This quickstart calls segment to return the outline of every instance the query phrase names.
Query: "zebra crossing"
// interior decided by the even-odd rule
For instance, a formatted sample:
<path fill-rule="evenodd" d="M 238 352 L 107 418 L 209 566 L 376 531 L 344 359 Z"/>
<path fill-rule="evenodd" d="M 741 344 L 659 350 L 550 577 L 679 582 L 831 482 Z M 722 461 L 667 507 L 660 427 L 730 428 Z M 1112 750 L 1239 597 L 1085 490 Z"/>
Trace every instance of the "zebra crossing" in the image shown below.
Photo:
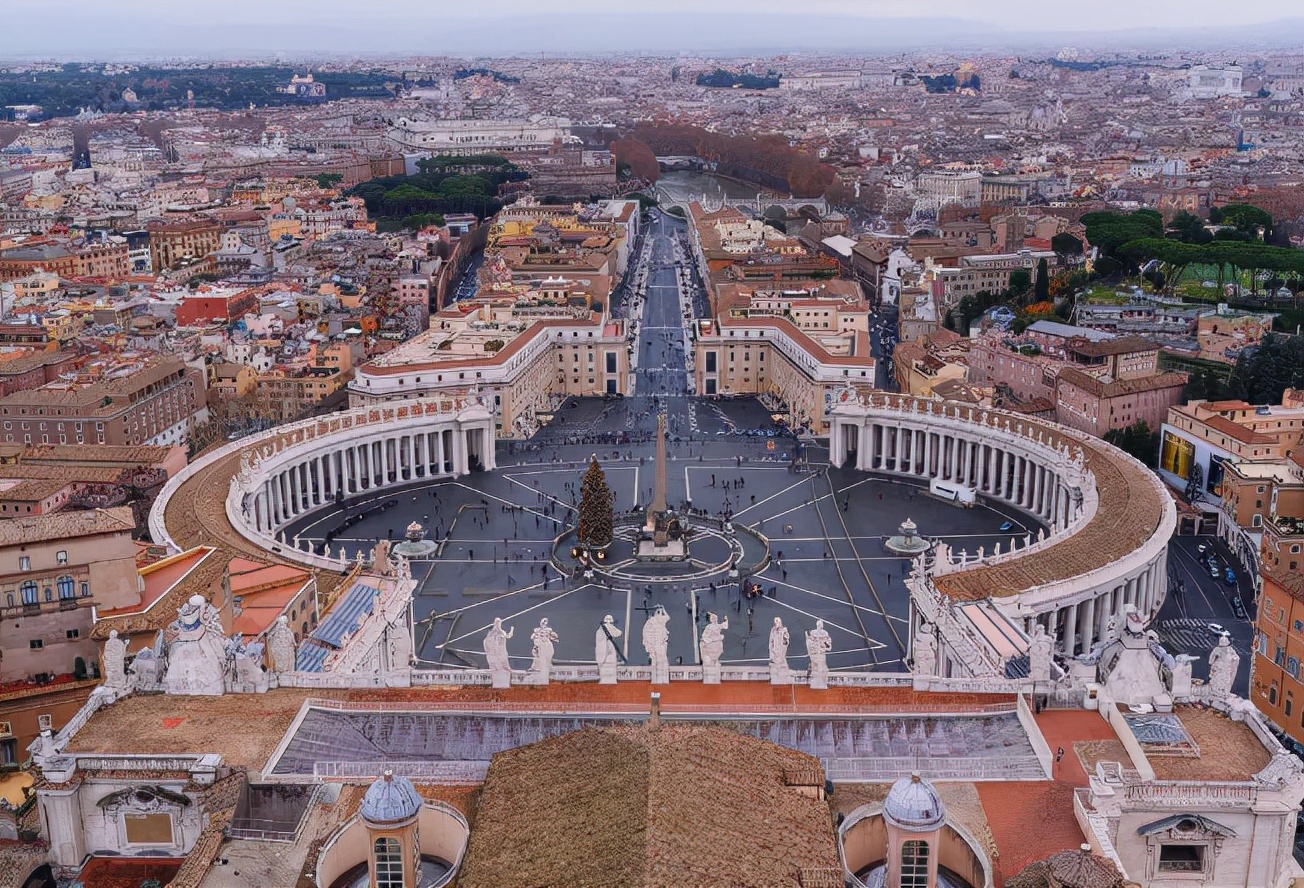
<path fill-rule="evenodd" d="M 1156 621 L 1155 627 L 1161 641 L 1168 650 L 1173 653 L 1181 652 L 1185 653 L 1206 652 L 1215 646 L 1218 636 L 1209 627 L 1207 621 L 1194 618 L 1176 618 Z"/>

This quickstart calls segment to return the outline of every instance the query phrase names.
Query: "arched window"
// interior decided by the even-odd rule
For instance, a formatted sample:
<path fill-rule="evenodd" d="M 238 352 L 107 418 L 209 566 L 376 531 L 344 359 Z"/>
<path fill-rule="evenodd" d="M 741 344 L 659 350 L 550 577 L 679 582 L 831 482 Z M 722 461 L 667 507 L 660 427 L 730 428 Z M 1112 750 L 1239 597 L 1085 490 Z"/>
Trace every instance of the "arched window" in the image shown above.
<path fill-rule="evenodd" d="M 58 595 L 60 600 L 74 599 L 75 595 L 75 584 L 74 580 L 71 576 L 65 575 L 59 577 L 57 581 Z"/>
<path fill-rule="evenodd" d="M 373 875 L 374 888 L 404 888 L 404 867 L 400 843 L 396 839 L 385 837 L 376 839 L 374 845 L 375 871 Z"/>
<path fill-rule="evenodd" d="M 1271 684 L 1269 691 L 1269 702 L 1272 706 L 1277 704 L 1278 690 L 1275 682 Z"/>
<path fill-rule="evenodd" d="M 915 840 L 903 842 L 901 857 L 900 884 L 902 888 L 928 888 L 929 860 L 929 847 L 927 841 Z"/>
<path fill-rule="evenodd" d="M 30 580 L 22 583 L 20 588 L 23 602 L 25 604 L 38 604 L 38 587 L 35 581 Z"/>

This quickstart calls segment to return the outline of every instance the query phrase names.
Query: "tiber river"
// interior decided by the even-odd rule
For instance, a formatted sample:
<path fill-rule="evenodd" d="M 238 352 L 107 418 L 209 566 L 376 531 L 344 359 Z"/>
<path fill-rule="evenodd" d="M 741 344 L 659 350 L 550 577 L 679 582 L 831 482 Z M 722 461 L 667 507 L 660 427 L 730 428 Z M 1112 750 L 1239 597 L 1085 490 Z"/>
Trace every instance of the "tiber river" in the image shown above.
<path fill-rule="evenodd" d="M 683 170 L 662 173 L 655 187 L 664 203 L 673 203 L 702 200 L 704 193 L 708 201 L 714 202 L 724 197 L 733 198 L 754 199 L 758 193 L 771 193 L 761 186 L 721 177 L 708 173 Z"/>

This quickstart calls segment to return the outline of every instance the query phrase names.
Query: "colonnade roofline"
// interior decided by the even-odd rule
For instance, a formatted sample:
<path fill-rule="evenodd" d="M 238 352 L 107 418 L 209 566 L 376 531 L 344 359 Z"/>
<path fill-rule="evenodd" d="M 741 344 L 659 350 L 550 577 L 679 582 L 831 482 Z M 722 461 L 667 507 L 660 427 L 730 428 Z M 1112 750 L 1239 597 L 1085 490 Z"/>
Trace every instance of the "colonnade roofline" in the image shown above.
<path fill-rule="evenodd" d="M 830 461 L 841 466 L 854 455 L 858 469 L 901 474 L 973 487 L 979 494 L 999 499 L 1037 514 L 1053 528 L 1050 538 L 1001 557 L 935 571 L 929 580 L 944 597 L 953 601 L 1004 600 L 1032 614 L 1057 600 L 1090 598 L 1093 590 L 1109 587 L 1120 572 L 1145 573 L 1163 559 L 1176 522 L 1176 507 L 1160 482 L 1145 466 L 1112 445 L 1057 424 L 999 410 L 884 393 L 857 394 L 848 390 L 836 396 L 830 415 Z"/>
<path fill-rule="evenodd" d="M 314 568 L 338 570 L 346 566 L 337 559 L 292 549 L 275 537 L 282 524 L 310 510 L 328 505 L 328 498 L 408 483 L 419 478 L 465 474 L 474 464 L 487 470 L 495 468 L 493 415 L 474 393 L 467 396 L 414 399 L 358 407 L 328 416 L 296 421 L 226 444 L 196 459 L 167 483 L 148 515 L 151 538 L 175 552 L 202 543 L 222 543 L 257 558 L 294 561 Z M 374 447 L 374 461 L 368 463 L 362 447 Z M 337 454 L 351 453 L 343 462 Z"/>

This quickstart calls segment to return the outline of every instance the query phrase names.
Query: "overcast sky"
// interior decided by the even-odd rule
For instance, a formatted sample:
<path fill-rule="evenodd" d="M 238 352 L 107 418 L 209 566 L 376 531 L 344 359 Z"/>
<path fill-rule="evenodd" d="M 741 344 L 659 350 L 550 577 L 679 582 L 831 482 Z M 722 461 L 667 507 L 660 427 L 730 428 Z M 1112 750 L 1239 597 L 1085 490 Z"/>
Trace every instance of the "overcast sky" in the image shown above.
<path fill-rule="evenodd" d="M 1216 28 L 1264 23 L 1304 15 L 1302 0 L 1089 0 L 1086 4 L 1053 0 L 821 0 L 655 0 L 639 5 L 600 0 L 405 0 L 318 0 L 312 3 L 279 3 L 261 0 L 0 0 L 0 55 L 32 57 L 74 52 L 114 56 L 126 51 L 148 51 L 154 54 L 277 49 L 346 53 L 352 50 L 409 52 L 425 48 L 432 53 L 461 50 L 491 53 L 497 45 L 514 52 L 530 35 L 513 34 L 527 21 L 542 49 L 626 49 L 646 40 L 663 50 L 678 32 L 687 47 L 710 38 L 716 46 L 751 45 L 768 38 L 780 45 L 785 38 L 783 29 L 764 30 L 766 18 L 801 16 L 813 27 L 815 19 L 859 19 L 869 28 L 877 21 L 891 29 L 891 18 L 914 19 L 904 42 L 924 40 L 928 31 L 917 19 L 965 19 L 999 31 L 1106 31 L 1142 28 Z M 661 20 L 640 35 L 626 33 L 615 16 L 632 14 Z M 837 28 L 828 28 L 831 40 L 838 36 Z M 731 16 L 728 26 L 716 16 Z"/>

